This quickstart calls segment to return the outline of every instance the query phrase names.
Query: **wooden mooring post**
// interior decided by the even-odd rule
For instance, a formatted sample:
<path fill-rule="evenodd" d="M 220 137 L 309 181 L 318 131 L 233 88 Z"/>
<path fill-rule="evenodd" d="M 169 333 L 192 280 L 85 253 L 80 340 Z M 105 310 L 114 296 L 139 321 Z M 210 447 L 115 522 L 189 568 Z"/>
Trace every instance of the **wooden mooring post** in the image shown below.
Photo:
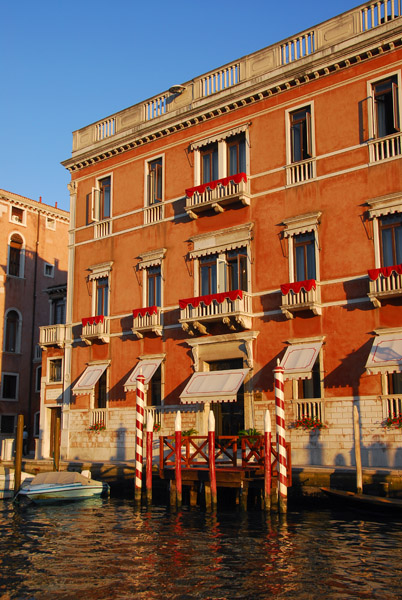
<path fill-rule="evenodd" d="M 182 506 L 182 485 L 181 462 L 181 441 L 182 437 L 181 430 L 181 414 L 179 410 L 176 415 L 175 424 L 175 465 L 176 487 L 176 498 L 177 506 Z"/>
<path fill-rule="evenodd" d="M 152 473 L 153 451 L 153 436 L 154 418 L 152 412 L 148 412 L 147 416 L 146 431 L 146 487 L 147 503 L 150 504 L 152 503 Z"/>
<path fill-rule="evenodd" d="M 60 416 L 57 416 L 56 419 L 54 433 L 54 443 L 53 448 L 54 446 L 53 461 L 53 471 L 59 471 L 60 467 L 60 438 L 61 424 L 61 420 Z"/>
<path fill-rule="evenodd" d="M 271 440 L 272 436 L 271 431 L 271 422 L 269 410 L 266 410 L 264 420 L 264 507 L 266 511 L 271 511 L 271 490 L 272 484 L 271 461 Z"/>
<path fill-rule="evenodd" d="M 359 424 L 359 413 L 358 409 L 356 405 L 354 405 L 353 410 L 354 436 L 354 448 L 355 452 L 356 472 L 356 485 L 357 493 L 360 494 L 363 492 L 363 477 L 362 472 L 361 449 L 360 427 Z"/>
<path fill-rule="evenodd" d="M 215 458 L 215 418 L 213 413 L 211 409 L 209 413 L 208 424 L 208 452 L 209 472 L 210 480 L 211 502 L 212 507 L 214 510 L 217 506 L 217 483 L 216 479 Z"/>
<path fill-rule="evenodd" d="M 17 423 L 16 444 L 14 464 L 14 494 L 17 494 L 21 484 L 22 459 L 23 449 L 23 440 L 24 420 L 24 416 L 21 414 L 18 415 Z"/>

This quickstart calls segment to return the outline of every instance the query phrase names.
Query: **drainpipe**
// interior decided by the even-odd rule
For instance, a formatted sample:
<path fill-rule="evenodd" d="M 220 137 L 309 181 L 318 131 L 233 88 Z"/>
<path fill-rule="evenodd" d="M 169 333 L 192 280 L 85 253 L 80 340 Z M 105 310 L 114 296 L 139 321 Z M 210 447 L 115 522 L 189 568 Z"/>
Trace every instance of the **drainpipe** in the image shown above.
<path fill-rule="evenodd" d="M 33 296 L 32 309 L 32 317 L 31 340 L 30 363 L 29 379 L 28 410 L 27 426 L 28 430 L 28 446 L 29 448 L 29 443 L 32 437 L 31 417 L 32 405 L 32 392 L 34 383 L 33 380 L 33 370 L 34 350 L 35 328 L 36 317 L 37 281 L 37 270 L 38 256 L 39 242 L 40 220 L 40 213 L 38 209 L 36 240 L 35 246 L 34 269 Z M 41 196 L 39 202 L 42 202 Z"/>

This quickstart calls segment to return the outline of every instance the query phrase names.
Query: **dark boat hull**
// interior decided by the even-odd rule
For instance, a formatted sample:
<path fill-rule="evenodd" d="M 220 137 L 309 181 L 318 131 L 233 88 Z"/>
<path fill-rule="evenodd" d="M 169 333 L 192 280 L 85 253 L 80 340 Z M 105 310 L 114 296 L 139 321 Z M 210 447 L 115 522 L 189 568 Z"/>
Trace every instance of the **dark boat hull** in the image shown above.
<path fill-rule="evenodd" d="M 360 508 L 373 511 L 380 514 L 387 514 L 389 513 L 402 515 L 402 499 L 381 497 L 364 494 L 358 494 L 353 492 L 338 490 L 327 488 L 320 488 L 328 497 L 352 508 Z"/>

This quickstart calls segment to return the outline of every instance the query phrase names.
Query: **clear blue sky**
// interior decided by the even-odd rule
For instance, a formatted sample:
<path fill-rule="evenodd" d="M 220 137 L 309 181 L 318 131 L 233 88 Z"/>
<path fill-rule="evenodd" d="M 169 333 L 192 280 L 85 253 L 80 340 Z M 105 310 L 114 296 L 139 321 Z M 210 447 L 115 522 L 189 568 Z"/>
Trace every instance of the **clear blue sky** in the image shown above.
<path fill-rule="evenodd" d="M 40 195 L 45 203 L 69 210 L 68 173 L 59 163 L 71 156 L 73 131 L 166 90 L 173 84 L 182 82 L 290 36 L 361 4 L 355 0 L 289 0 L 285 1 L 263 0 L 205 0 L 201 1 L 162 0 L 0 0 L 0 120 L 0 188 L 37 200 Z"/>

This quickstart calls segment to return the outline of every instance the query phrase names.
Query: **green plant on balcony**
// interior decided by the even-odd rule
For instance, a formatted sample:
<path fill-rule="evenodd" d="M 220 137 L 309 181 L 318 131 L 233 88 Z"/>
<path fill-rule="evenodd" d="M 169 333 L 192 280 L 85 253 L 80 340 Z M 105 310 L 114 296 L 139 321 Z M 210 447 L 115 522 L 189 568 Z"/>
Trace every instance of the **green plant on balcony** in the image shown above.
<path fill-rule="evenodd" d="M 249 438 L 249 439 L 252 444 L 256 443 L 256 442 L 261 435 L 262 435 L 260 431 L 259 431 L 255 428 L 250 428 L 245 430 L 241 430 L 238 432 L 239 440 L 240 440 L 245 437 Z"/>
<path fill-rule="evenodd" d="M 190 429 L 182 431 L 182 437 L 188 437 L 199 434 L 198 433 L 198 431 L 194 428 L 190 428 Z"/>

